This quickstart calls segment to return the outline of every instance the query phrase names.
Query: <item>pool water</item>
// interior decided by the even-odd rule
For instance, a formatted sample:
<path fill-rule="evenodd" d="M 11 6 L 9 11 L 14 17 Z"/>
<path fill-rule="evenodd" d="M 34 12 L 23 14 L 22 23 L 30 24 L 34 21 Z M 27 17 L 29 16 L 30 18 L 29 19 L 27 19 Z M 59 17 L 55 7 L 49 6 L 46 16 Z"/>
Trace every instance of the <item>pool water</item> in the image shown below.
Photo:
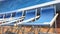
<path fill-rule="evenodd" d="M 39 4 L 41 4 L 47 2 L 52 1 L 54 0 L 6 0 L 4 1 L 0 1 L 0 13 L 7 12 L 14 10 L 15 10 L 27 7 L 32 6 Z"/>

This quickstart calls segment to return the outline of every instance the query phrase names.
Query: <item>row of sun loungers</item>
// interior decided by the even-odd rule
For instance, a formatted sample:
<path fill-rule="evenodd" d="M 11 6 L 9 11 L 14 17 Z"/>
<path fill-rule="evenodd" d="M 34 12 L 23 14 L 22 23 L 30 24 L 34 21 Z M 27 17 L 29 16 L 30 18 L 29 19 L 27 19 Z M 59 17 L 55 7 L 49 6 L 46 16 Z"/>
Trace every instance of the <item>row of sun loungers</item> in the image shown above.
<path fill-rule="evenodd" d="M 4 25 L 5 24 L 6 25 L 6 24 L 14 25 L 15 24 L 15 22 L 19 21 L 18 23 L 16 23 L 16 24 L 22 24 L 22 23 L 26 25 L 26 24 L 29 25 L 30 24 L 30 25 L 44 25 L 45 24 L 45 25 L 51 25 L 52 23 L 50 23 L 53 20 L 53 18 L 56 19 L 56 18 L 54 18 L 56 16 L 57 17 L 58 14 L 55 15 L 55 10 L 54 7 L 51 6 L 51 7 L 48 7 L 46 8 L 44 7 L 44 8 L 42 8 L 41 9 L 39 8 L 39 10 L 36 9 L 33 9 L 33 10 L 28 10 L 28 11 L 25 11 L 25 13 L 24 13 L 25 15 L 22 15 L 23 12 L 18 12 L 18 13 L 16 13 L 14 12 L 14 14 L 12 13 L 12 16 L 14 15 L 14 16 L 16 16 L 16 17 L 11 17 L 12 18 L 12 20 L 9 20 L 10 18 L 5 18 L 4 20 L 3 19 L 0 19 L 0 20 L 2 20 L 4 23 L 2 23 Z M 20 22 L 20 20 L 24 20 Z M 7 12 L 7 15 L 9 16 Z M 22 17 L 24 17 L 22 18 Z M 5 20 L 5 22 L 4 21 Z M 12 23 L 14 23 L 12 24 Z M 11 13 L 10 14 L 11 14 Z M 17 15 L 17 16 L 16 16 Z M 6 16 L 7 17 L 7 16 Z M 38 18 L 38 19 L 37 19 Z M 6 19 L 6 20 L 5 19 Z M 8 19 L 8 20 L 7 19 Z M 54 20 L 55 21 L 55 20 Z M 0 24 L 1 25 L 1 24 Z"/>
<path fill-rule="evenodd" d="M 45 3 L 44 2 L 44 6 L 43 4 L 39 4 L 34 6 L 29 7 L 20 9 L 16 11 L 11 12 L 9 13 L 10 12 L 5 13 L 1 13 L 0 16 L 0 26 L 21 26 L 19 27 L 24 26 L 32 26 L 31 30 L 35 30 L 34 29 L 36 26 L 41 28 L 43 26 L 48 26 L 49 28 L 47 32 L 46 32 L 47 34 L 50 28 L 51 28 L 55 21 L 58 15 L 58 13 L 56 13 L 56 7 L 55 6 L 51 6 L 50 7 L 50 3 L 51 5 L 57 3 L 59 3 L 59 1 L 50 1 L 54 3 L 51 3 L 49 2 L 47 1 L 49 4 Z M 4 33 L 3 34 L 5 34 L 5 33 L 8 34 L 9 30 L 8 32 L 9 29 L 6 29 L 8 30 Z M 24 34 L 24 30 L 21 32 Z M 35 34 L 33 33 L 31 31 L 31 33 L 30 34 L 32 33 L 32 34 Z M 41 32 L 38 33 L 41 34 Z M 55 25 L 56 27 L 56 22 Z M 48 4 L 49 6 L 47 6 Z M 43 3 L 43 2 L 42 1 L 42 3 Z M 33 4 L 34 4 L 34 3 L 33 2 Z M 7 32 L 8 33 L 6 33 L 6 32 Z M 15 34 L 15 33 L 14 32 L 14 34 Z M 42 32 L 42 34 L 43 34 L 43 33 Z"/>

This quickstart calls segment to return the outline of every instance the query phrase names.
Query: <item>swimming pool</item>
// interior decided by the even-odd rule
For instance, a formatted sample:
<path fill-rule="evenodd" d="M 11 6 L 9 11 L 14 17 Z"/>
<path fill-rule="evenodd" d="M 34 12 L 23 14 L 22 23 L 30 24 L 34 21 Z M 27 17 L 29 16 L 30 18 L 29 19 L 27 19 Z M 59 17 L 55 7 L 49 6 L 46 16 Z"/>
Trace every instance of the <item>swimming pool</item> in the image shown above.
<path fill-rule="evenodd" d="M 10 11 L 19 9 L 31 6 L 44 3 L 47 2 L 52 1 L 54 0 L 6 0 L 1 2 L 0 3 L 0 13 L 9 12 Z"/>

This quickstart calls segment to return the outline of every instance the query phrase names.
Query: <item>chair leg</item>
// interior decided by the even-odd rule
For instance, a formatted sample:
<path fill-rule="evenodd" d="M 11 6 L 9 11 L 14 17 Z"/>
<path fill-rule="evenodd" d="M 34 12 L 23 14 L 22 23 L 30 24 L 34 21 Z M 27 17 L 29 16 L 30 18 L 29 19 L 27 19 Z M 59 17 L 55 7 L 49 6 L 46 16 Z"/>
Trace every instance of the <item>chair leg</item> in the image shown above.
<path fill-rule="evenodd" d="M 34 31 L 35 29 L 34 33 L 37 34 L 38 34 L 39 30 L 38 32 L 38 25 L 36 26 L 34 26 Z"/>
<path fill-rule="evenodd" d="M 21 30 L 21 26 L 22 25 L 18 26 L 18 30 L 17 34 L 21 33 L 19 31 Z"/>
<path fill-rule="evenodd" d="M 54 33 L 58 34 L 56 30 L 57 28 L 57 24 L 55 20 L 54 31 Z"/>
<path fill-rule="evenodd" d="M 34 32 L 31 33 L 35 34 L 35 30 L 34 30 L 35 28 L 35 26 L 32 26 L 32 30 L 33 28 Z"/>
<path fill-rule="evenodd" d="M 38 30 L 38 34 L 41 34 L 41 30 L 41 26 L 39 26 L 40 29 Z"/>
<path fill-rule="evenodd" d="M 48 33 L 51 27 L 49 25 L 49 28 L 46 33 Z"/>
<path fill-rule="evenodd" d="M 26 33 L 25 32 L 25 26 L 23 26 L 22 34 Z"/>
<path fill-rule="evenodd" d="M 34 30 L 34 26 L 32 26 L 30 32 L 27 34 L 35 34 Z"/>

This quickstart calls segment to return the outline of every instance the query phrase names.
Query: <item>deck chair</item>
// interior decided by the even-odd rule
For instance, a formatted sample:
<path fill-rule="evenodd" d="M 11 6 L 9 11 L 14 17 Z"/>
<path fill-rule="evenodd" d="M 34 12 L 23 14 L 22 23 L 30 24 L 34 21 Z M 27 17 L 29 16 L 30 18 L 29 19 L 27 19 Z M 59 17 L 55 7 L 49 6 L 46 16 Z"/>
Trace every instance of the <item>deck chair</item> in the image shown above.
<path fill-rule="evenodd" d="M 25 20 L 35 17 L 35 13 L 36 13 L 34 9 L 32 10 L 27 10 L 26 12 L 26 16 L 24 20 Z"/>
<path fill-rule="evenodd" d="M 10 18 L 11 17 L 11 13 L 6 13 L 4 14 L 0 14 L 1 15 L 0 18 L 2 19 L 4 15 L 4 18 Z M 16 16 L 15 15 L 14 11 L 12 14 L 12 17 Z"/>
<path fill-rule="evenodd" d="M 15 18 L 16 17 L 22 16 L 22 11 L 20 12 L 16 12 Z"/>
<path fill-rule="evenodd" d="M 36 14 L 36 10 L 34 9 L 30 10 L 28 10 L 26 11 L 26 15 L 24 21 L 17 23 L 17 24 L 21 23 L 19 24 L 26 22 L 24 23 L 28 22 L 32 22 L 36 20 L 35 18 L 36 18 L 40 17 Z M 36 17 L 36 15 L 37 15 L 37 16 Z"/>
<path fill-rule="evenodd" d="M 2 23 L 4 20 L 8 21 L 10 20 L 11 14 L 12 13 L 6 13 L 2 15 L 2 19 L 1 17 L 0 20 Z M 9 20 L 7 20 L 7 19 L 8 19 Z"/>
<path fill-rule="evenodd" d="M 0 18 L 3 18 L 3 14 L 0 14 Z"/>
<path fill-rule="evenodd" d="M 49 7 L 45 8 L 41 8 L 40 14 L 40 18 L 34 22 L 32 23 L 24 23 L 22 24 L 26 24 L 29 25 L 27 24 L 35 25 L 33 24 L 37 25 L 40 24 L 38 25 L 50 24 L 51 20 L 54 18 L 55 14 L 54 10 L 55 12 L 54 7 L 48 8 Z M 56 13 L 56 15 L 57 15 L 57 14 Z M 38 24 L 35 24 L 36 23 Z"/>
<path fill-rule="evenodd" d="M 35 15 L 36 17 L 35 13 L 36 14 L 35 10 L 27 10 L 29 11 L 24 11 L 23 17 L 24 16 L 25 16 L 24 21 L 21 22 L 24 22 L 29 19 L 31 19 L 27 22 L 32 22 L 30 21 L 35 20 Z M 18 20 L 13 20 L 8 23 L 12 22 L 16 22 Z M 19 14 L 21 13 L 17 12 L 19 13 L 15 15 L 19 17 L 20 15 Z M 15 23 L 11 24 L 12 25 Z M 25 15 L 25 13 L 26 13 L 26 14 Z M 31 17 L 31 15 L 32 15 L 32 16 Z M 20 23 L 20 22 L 19 21 L 19 23 Z"/>
<path fill-rule="evenodd" d="M 5 25 L 8 24 L 6 25 L 11 24 L 17 23 L 15 22 L 19 20 L 24 20 L 25 16 L 24 13 L 25 15 L 24 11 L 22 16 L 22 12 L 18 12 L 18 14 L 17 12 L 14 18 L 13 16 L 14 19 L 9 21 L 5 21 L 7 22 L 5 23 L 0 24 L 1 25 Z"/>
<path fill-rule="evenodd" d="M 10 18 L 11 14 L 12 13 L 7 13 L 7 15 L 6 13 L 4 18 Z"/>
<path fill-rule="evenodd" d="M 20 25 L 24 25 L 31 26 L 29 25 L 34 26 L 38 26 L 36 25 L 43 26 L 47 26 L 52 27 L 53 24 L 58 15 L 59 14 L 55 14 L 55 8 L 52 6 L 48 7 L 41 8 L 40 14 L 40 18 L 37 20 L 33 22 L 28 22 L 20 24 Z"/>

